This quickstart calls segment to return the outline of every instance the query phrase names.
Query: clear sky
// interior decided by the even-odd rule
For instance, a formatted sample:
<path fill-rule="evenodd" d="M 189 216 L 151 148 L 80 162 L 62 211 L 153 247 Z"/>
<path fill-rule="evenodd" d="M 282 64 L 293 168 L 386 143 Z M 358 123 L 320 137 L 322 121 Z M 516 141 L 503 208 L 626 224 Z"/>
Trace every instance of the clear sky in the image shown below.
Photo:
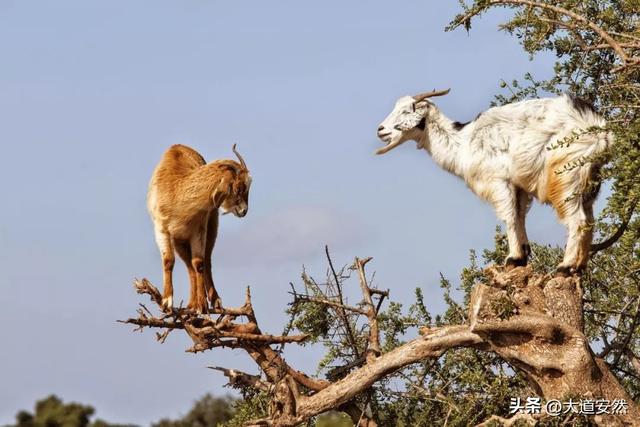
<path fill-rule="evenodd" d="M 377 283 L 399 301 L 410 304 L 415 286 L 421 286 L 433 311 L 442 310 L 439 271 L 454 279 L 468 260 L 468 249 L 491 246 L 496 220 L 491 208 L 472 195 L 461 181 L 439 169 L 411 142 L 384 156 L 375 156 L 377 127 L 399 96 L 449 86 L 452 93 L 436 102 L 454 120 L 467 121 L 489 105 L 502 77 L 509 80 L 532 70 L 537 77 L 549 76 L 553 58 L 543 57 L 530 61 L 513 38 L 496 30 L 504 12 L 493 12 L 477 22 L 471 33 L 442 31 L 457 11 L 457 1 L 372 1 L 348 2 L 157 0 L 59 1 L 0 0 L 0 305 L 0 424 L 11 422 L 18 409 L 30 409 L 34 401 L 51 393 L 96 406 L 98 416 L 110 421 L 143 423 L 186 412 L 196 398 L 207 392 L 223 394 L 224 377 L 204 367 L 213 364 L 256 372 L 254 364 L 240 351 L 218 350 L 195 356 L 182 351 L 190 344 L 179 334 L 172 334 L 164 345 L 157 344 L 151 332 L 137 333 L 115 321 L 133 315 L 140 300 L 130 286 L 134 277 L 146 277 L 160 285 L 161 266 L 145 204 L 148 179 L 163 151 L 174 142 L 192 146 L 208 159 L 232 157 L 231 145 L 236 142 L 254 177 L 249 212 L 246 218 L 223 217 L 214 258 L 214 279 L 226 305 L 241 305 L 246 284 L 252 286 L 255 309 L 264 331 L 281 332 L 290 281 L 298 282 L 303 263 L 312 275 L 324 276 L 323 246 L 329 244 L 337 265 L 348 263 L 356 256 L 373 256 Z M 535 206 L 528 218 L 529 236 L 540 243 L 562 244 L 565 235 L 549 208 Z M 298 368 L 314 373 L 318 352 L 289 346 L 285 357 Z M 176 300 L 187 299 L 186 273 L 180 265 L 176 270 Z"/>

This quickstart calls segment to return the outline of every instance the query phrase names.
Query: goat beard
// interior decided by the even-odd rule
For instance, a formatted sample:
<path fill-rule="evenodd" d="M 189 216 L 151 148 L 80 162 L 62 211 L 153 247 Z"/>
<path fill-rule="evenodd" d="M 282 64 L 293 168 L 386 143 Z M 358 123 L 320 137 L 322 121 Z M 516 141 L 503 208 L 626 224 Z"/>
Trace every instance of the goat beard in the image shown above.
<path fill-rule="evenodd" d="M 405 140 L 399 139 L 399 140 L 395 142 L 391 142 L 387 144 L 383 147 L 377 150 L 376 153 L 378 155 L 384 154 L 402 144 L 407 141 Z"/>

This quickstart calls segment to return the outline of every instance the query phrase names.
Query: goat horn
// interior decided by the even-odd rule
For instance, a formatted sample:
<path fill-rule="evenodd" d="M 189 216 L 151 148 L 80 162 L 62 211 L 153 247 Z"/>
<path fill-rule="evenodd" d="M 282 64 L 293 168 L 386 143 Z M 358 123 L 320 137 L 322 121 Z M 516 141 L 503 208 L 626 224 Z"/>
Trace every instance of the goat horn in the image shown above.
<path fill-rule="evenodd" d="M 427 92 L 423 93 L 413 96 L 414 100 L 417 101 L 421 101 L 425 99 L 430 97 L 441 96 L 448 94 L 450 91 L 450 87 L 449 89 L 443 90 L 434 90 L 430 92 Z"/>
<path fill-rule="evenodd" d="M 234 144 L 232 148 L 233 151 L 239 160 L 241 164 L 241 165 L 245 170 L 249 170 L 248 169 L 244 160 L 241 155 L 240 155 L 236 149 L 236 144 Z"/>

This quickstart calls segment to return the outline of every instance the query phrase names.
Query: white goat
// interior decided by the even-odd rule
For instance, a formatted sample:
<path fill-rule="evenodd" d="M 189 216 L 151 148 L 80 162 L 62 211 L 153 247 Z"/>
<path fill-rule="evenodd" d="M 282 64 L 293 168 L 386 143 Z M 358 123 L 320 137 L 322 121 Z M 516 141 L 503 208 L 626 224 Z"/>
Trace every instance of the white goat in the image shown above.
<path fill-rule="evenodd" d="M 493 205 L 499 218 L 505 222 L 509 246 L 507 266 L 526 265 L 530 251 L 525 226 L 525 217 L 533 197 L 553 206 L 561 223 L 568 228 L 568 238 L 563 261 L 558 267 L 558 274 L 565 275 L 581 271 L 587 264 L 592 237 L 593 215 L 593 203 L 598 191 L 588 184 L 597 174 L 598 165 L 590 161 L 591 157 L 604 151 L 612 141 L 611 135 L 605 131 L 585 132 L 589 128 L 605 126 L 605 121 L 587 103 L 569 95 L 553 98 L 529 100 L 492 108 L 482 113 L 472 122 L 463 124 L 449 120 L 426 98 L 448 94 L 449 90 L 443 90 L 398 98 L 393 110 L 378 128 L 378 137 L 387 144 L 376 152 L 382 155 L 408 140 L 416 140 L 418 149 L 424 148 L 439 166 L 463 179 L 473 192 Z M 558 144 L 573 135 L 568 144 Z"/>

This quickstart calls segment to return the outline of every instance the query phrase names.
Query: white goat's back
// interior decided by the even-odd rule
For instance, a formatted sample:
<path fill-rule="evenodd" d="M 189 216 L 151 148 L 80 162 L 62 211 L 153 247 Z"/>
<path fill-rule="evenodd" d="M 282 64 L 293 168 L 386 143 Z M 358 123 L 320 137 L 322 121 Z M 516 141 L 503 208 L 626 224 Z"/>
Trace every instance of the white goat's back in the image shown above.
<path fill-rule="evenodd" d="M 580 177 L 568 172 L 564 175 L 555 173 L 566 165 L 587 158 L 604 150 L 609 142 L 609 137 L 604 132 L 594 133 L 584 133 L 588 128 L 605 126 L 604 119 L 583 103 L 567 95 L 559 97 L 524 101 L 490 109 L 480 115 L 470 126 L 471 167 L 485 168 L 482 175 L 501 175 L 507 177 L 524 190 L 534 195 L 543 202 L 553 202 L 551 185 L 555 183 L 555 193 L 559 184 L 562 188 L 562 197 L 569 197 L 571 192 L 581 190 L 588 179 L 588 170 L 581 174 L 579 168 L 575 171 Z M 567 145 L 558 144 L 577 133 L 580 136 Z M 487 156 L 495 159 L 486 163 Z M 493 170 L 489 170 L 488 163 Z"/>

